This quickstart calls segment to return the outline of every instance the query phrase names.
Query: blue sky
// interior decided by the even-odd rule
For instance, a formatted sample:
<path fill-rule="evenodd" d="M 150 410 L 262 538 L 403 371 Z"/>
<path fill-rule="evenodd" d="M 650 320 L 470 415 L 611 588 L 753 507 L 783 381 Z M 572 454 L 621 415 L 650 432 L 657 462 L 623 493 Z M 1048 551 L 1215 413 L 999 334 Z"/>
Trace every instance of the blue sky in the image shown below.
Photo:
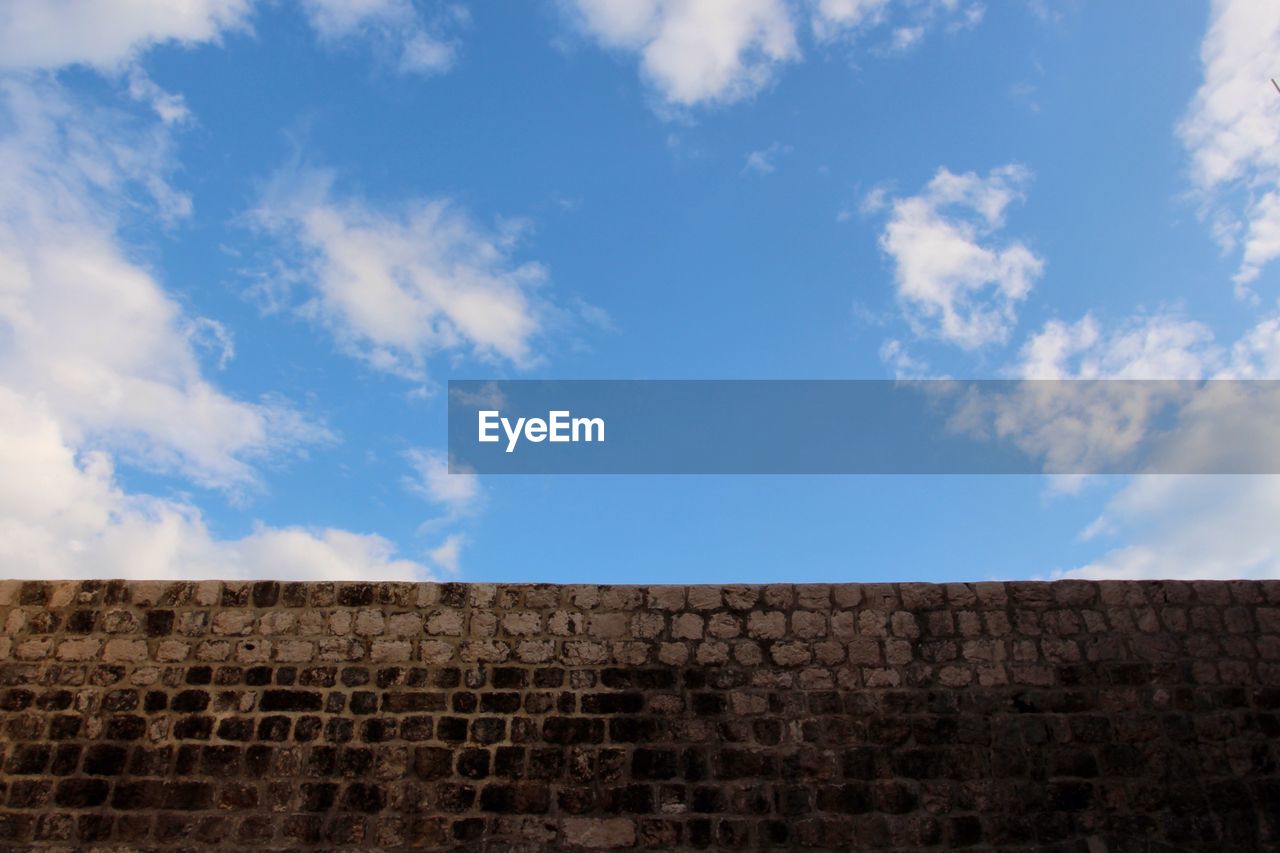
<path fill-rule="evenodd" d="M 10 576 L 434 577 L 469 580 L 632 582 L 931 580 L 1046 577 L 1280 576 L 1280 485 L 1274 477 L 1056 479 L 1028 477 L 480 477 L 444 473 L 445 382 L 450 378 L 1280 377 L 1280 91 L 1280 9 L 1268 2 L 1086 4 L 1064 0 L 996 4 L 964 0 L 576 0 L 530 4 L 205 0 L 185 4 L 0 0 L 0 573 Z"/>

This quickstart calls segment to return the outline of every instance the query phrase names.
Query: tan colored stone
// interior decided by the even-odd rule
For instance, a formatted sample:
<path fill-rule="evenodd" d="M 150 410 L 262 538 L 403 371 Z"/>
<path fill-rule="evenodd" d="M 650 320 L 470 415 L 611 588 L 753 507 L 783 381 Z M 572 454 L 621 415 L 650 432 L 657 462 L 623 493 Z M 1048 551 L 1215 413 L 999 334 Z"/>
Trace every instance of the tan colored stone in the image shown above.
<path fill-rule="evenodd" d="M 741 620 L 733 614 L 722 612 L 714 614 L 708 618 L 707 627 L 707 633 L 718 639 L 733 639 L 741 634 Z"/>
<path fill-rule="evenodd" d="M 441 664 L 449 662 L 453 658 L 455 650 L 453 644 L 440 640 L 423 640 L 420 646 L 420 655 L 423 663 L 432 664 Z"/>
<path fill-rule="evenodd" d="M 184 641 L 173 639 L 161 640 L 157 647 L 156 656 L 156 661 L 171 663 L 184 661 L 190 652 L 191 644 Z"/>
<path fill-rule="evenodd" d="M 102 630 L 107 633 L 131 633 L 137 631 L 139 626 L 137 618 L 132 612 L 118 609 L 107 611 L 102 618 Z"/>
<path fill-rule="evenodd" d="M 764 695 L 734 691 L 728 697 L 730 712 L 737 716 L 748 716 L 766 713 L 768 709 L 768 700 Z"/>
<path fill-rule="evenodd" d="M 883 642 L 886 662 L 893 666 L 904 665 L 911 662 L 914 656 L 914 648 L 911 642 L 899 639 L 888 639 Z"/>
<path fill-rule="evenodd" d="M 370 660 L 376 663 L 391 662 L 407 662 L 411 660 L 413 649 L 412 641 L 402 639 L 394 640 L 381 639 L 373 641 L 370 650 Z"/>
<path fill-rule="evenodd" d="M 555 658 L 555 642 L 550 640 L 523 640 L 516 644 L 515 652 L 517 659 L 524 663 L 531 664 L 547 663 Z"/>
<path fill-rule="evenodd" d="M 381 610 L 371 609 L 365 609 L 358 612 L 354 622 L 353 629 L 355 634 L 362 637 L 368 637 L 381 636 L 385 631 L 385 619 Z"/>
<path fill-rule="evenodd" d="M 755 639 L 768 640 L 779 639 L 786 635 L 786 618 L 784 613 L 780 611 L 752 611 L 748 617 L 747 634 Z"/>
<path fill-rule="evenodd" d="M 224 640 L 207 640 L 202 642 L 196 647 L 195 654 L 196 659 L 203 662 L 222 661 L 228 659 L 231 653 L 231 642 Z"/>
<path fill-rule="evenodd" d="M 697 614 L 685 613 L 672 618 L 671 633 L 672 639 L 700 640 L 703 636 L 703 618 Z"/>
<path fill-rule="evenodd" d="M 723 588 L 723 595 L 726 606 L 734 610 L 743 611 L 751 609 L 757 602 L 760 594 L 756 588 L 745 585 L 731 585 Z"/>
<path fill-rule="evenodd" d="M 651 608 L 667 611 L 677 611 L 684 607 L 686 592 L 685 586 L 653 586 L 648 588 L 648 601 Z"/>
<path fill-rule="evenodd" d="M 840 584 L 832 587 L 832 597 L 835 607 L 843 609 L 858 607 L 863 601 L 861 586 L 853 584 Z"/>
<path fill-rule="evenodd" d="M 319 660 L 329 662 L 362 660 L 365 656 L 366 646 L 362 640 L 334 637 L 320 640 L 318 646 L 318 654 Z"/>
<path fill-rule="evenodd" d="M 806 643 L 790 641 L 775 643 L 770 649 L 770 654 L 775 664 L 782 666 L 796 666 L 810 663 L 812 659 L 812 648 Z"/>
<path fill-rule="evenodd" d="M 763 653 L 759 644 L 749 640 L 739 640 L 732 643 L 733 656 L 735 661 L 741 665 L 751 667 L 758 666 L 763 660 Z"/>
<path fill-rule="evenodd" d="M 252 633 L 255 620 L 255 611 L 244 609 L 228 609 L 215 612 L 212 619 L 211 629 L 214 634 L 227 636 L 236 635 L 246 635 Z"/>
<path fill-rule="evenodd" d="M 835 689 L 835 680 L 831 670 L 826 668 L 811 667 L 803 670 L 799 673 L 798 680 L 799 687 L 804 690 L 820 690 L 827 691 Z"/>
<path fill-rule="evenodd" d="M 297 623 L 297 618 L 293 612 L 286 610 L 269 611 L 259 618 L 257 632 L 264 636 L 273 636 L 284 635 L 292 632 Z"/>
<path fill-rule="evenodd" d="M 162 603 L 170 586 L 170 582 L 160 581 L 135 581 L 130 586 L 130 602 L 136 606 L 143 607 L 153 607 Z"/>
<path fill-rule="evenodd" d="M 631 820 L 622 818 L 567 818 L 562 821 L 562 826 L 565 842 L 570 845 L 594 849 L 602 849 L 630 847 L 636 843 L 635 823 Z"/>
<path fill-rule="evenodd" d="M 301 663 L 311 661 L 315 655 L 315 643 L 305 640 L 282 640 L 275 644 L 275 658 L 278 662 L 287 663 Z"/>
<path fill-rule="evenodd" d="M 719 641 L 709 641 L 696 644 L 695 659 L 699 665 L 724 665 L 729 663 L 730 648 L 727 643 Z"/>
<path fill-rule="evenodd" d="M 474 609 L 485 609 L 493 607 L 495 601 L 497 596 L 497 587 L 493 584 L 482 583 L 480 584 L 472 584 L 469 589 L 469 604 Z"/>
<path fill-rule="evenodd" d="M 611 660 L 615 663 L 626 666 L 639 666 L 648 662 L 651 648 L 649 643 L 634 641 L 614 641 L 610 643 L 611 653 Z"/>
<path fill-rule="evenodd" d="M 468 663 L 498 663 L 506 661 L 510 657 L 511 649 L 506 642 L 491 640 L 468 640 L 459 645 L 459 655 L 461 660 Z"/>
<path fill-rule="evenodd" d="M 555 636 L 575 636 L 583 632 L 586 622 L 586 617 L 583 613 L 561 610 L 557 610 L 548 618 L 547 627 L 547 632 Z"/>
<path fill-rule="evenodd" d="M 592 614 L 589 618 L 588 634 L 593 637 L 600 638 L 617 638 L 626 636 L 628 631 L 629 614 L 619 612 L 617 613 L 600 613 Z"/>
<path fill-rule="evenodd" d="M 826 666 L 832 666 L 844 661 L 845 651 L 844 645 L 836 641 L 829 641 L 818 642 L 814 646 L 814 653 L 816 661 Z"/>
<path fill-rule="evenodd" d="M 432 635 L 455 636 L 461 636 L 463 632 L 463 613 L 457 610 L 447 609 L 433 612 L 428 618 L 426 629 L 428 634 Z"/>
<path fill-rule="evenodd" d="M 469 636 L 474 637 L 496 637 L 499 623 L 498 615 L 489 611 L 473 611 L 469 618 Z"/>
<path fill-rule="evenodd" d="M 531 611 L 518 611 L 503 615 L 501 621 L 502 629 L 507 635 L 525 637 L 538 635 L 541 631 L 541 617 L 538 613 Z"/>
<path fill-rule="evenodd" d="M 683 643 L 663 643 L 659 645 L 658 654 L 658 658 L 659 662 L 671 666 L 678 666 L 683 665 L 689 660 L 689 648 L 687 644 Z"/>
<path fill-rule="evenodd" d="M 687 607 L 696 610 L 714 610 L 722 607 L 723 597 L 722 589 L 717 586 L 703 585 L 697 585 L 688 587 L 687 594 Z"/>
<path fill-rule="evenodd" d="M 85 661 L 95 659 L 102 648 L 102 641 L 92 637 L 65 640 L 58 644 L 55 654 L 56 658 L 61 661 Z"/>
<path fill-rule="evenodd" d="M 240 663 L 248 665 L 264 663 L 270 660 L 273 646 L 270 640 L 255 638 L 241 641 L 236 646 L 235 659 Z"/>
<path fill-rule="evenodd" d="M 643 606 L 644 602 L 643 588 L 632 586 L 610 586 L 601 590 L 599 605 L 600 609 L 611 611 L 633 611 Z"/>
<path fill-rule="evenodd" d="M 660 636 L 665 627 L 665 617 L 661 614 L 646 612 L 640 612 L 632 615 L 630 619 L 631 636 L 641 639 L 653 639 Z"/>
<path fill-rule="evenodd" d="M 568 601 L 571 606 L 580 610 L 594 609 L 601 601 L 601 592 L 599 587 L 590 585 L 584 586 L 572 586 L 568 588 Z"/>
<path fill-rule="evenodd" d="M 399 613 L 391 616 L 387 619 L 386 632 L 390 637 L 415 637 L 422 633 L 423 625 L 422 617 L 415 613 Z"/>
<path fill-rule="evenodd" d="M 944 666 L 938 672 L 939 683 L 946 687 L 953 688 L 963 687 L 969 685 L 973 679 L 973 673 L 968 667 L 952 666 Z"/>
<path fill-rule="evenodd" d="M 196 585 L 195 597 L 195 602 L 198 606 L 207 607 L 216 606 L 220 602 L 222 589 L 221 582 L 215 581 L 203 581 Z"/>
<path fill-rule="evenodd" d="M 791 619 L 792 631 L 794 636 L 801 639 L 814 639 L 826 636 L 827 630 L 826 616 L 818 612 L 802 610 L 793 613 Z"/>
<path fill-rule="evenodd" d="M 48 656 L 53 644 L 52 639 L 46 637 L 26 639 L 17 642 L 14 648 L 14 657 L 20 660 L 39 660 Z"/>
<path fill-rule="evenodd" d="M 79 583 L 70 581 L 63 581 L 55 584 L 50 594 L 48 606 L 51 609 L 59 609 L 72 604 L 75 599 Z"/>
<path fill-rule="evenodd" d="M 567 666 L 599 665 L 608 660 L 608 649 L 603 643 L 588 641 L 564 641 L 563 646 L 562 659 Z"/>
<path fill-rule="evenodd" d="M 148 656 L 148 649 L 145 641 L 138 639 L 112 639 L 106 643 L 103 652 L 103 660 L 110 663 L 132 663 L 146 660 Z"/>
<path fill-rule="evenodd" d="M 796 587 L 796 599 L 798 607 L 805 610 L 826 611 L 832 607 L 832 597 L 831 586 L 824 584 L 805 584 Z"/>

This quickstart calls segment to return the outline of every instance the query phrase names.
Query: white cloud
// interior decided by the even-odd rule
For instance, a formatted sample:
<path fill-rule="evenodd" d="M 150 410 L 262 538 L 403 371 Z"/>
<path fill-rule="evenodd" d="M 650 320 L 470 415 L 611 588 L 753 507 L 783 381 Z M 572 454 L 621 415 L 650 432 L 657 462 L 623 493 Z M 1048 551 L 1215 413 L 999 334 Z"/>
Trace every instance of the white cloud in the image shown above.
<path fill-rule="evenodd" d="M 889 49 L 895 52 L 905 52 L 913 48 L 922 41 L 925 29 L 921 26 L 896 27 L 892 32 Z"/>
<path fill-rule="evenodd" d="M 433 564 L 450 573 L 457 573 L 460 568 L 461 549 L 465 542 L 465 537 L 460 534 L 451 534 L 445 538 L 441 545 L 429 551 L 429 557 Z"/>
<path fill-rule="evenodd" d="M 1071 325 L 1057 320 L 1047 322 L 1041 330 L 1027 339 L 1012 372 L 1021 379 L 1280 379 L 1280 315 L 1262 319 L 1229 346 L 1218 343 L 1210 327 L 1170 312 L 1130 318 L 1119 326 L 1106 331 L 1091 313 Z"/>
<path fill-rule="evenodd" d="M 434 73 L 449 69 L 456 61 L 457 45 L 449 33 L 468 20 L 464 7 L 453 5 L 446 7 L 442 14 L 429 20 L 408 0 L 299 0 L 313 28 L 322 41 L 339 42 L 357 38 L 371 40 L 390 52 L 398 54 L 398 68 L 406 72 Z"/>
<path fill-rule="evenodd" d="M 394 546 L 382 537 L 330 529 L 277 528 L 261 527 L 239 539 L 219 540 L 210 533 L 199 510 L 187 502 L 125 493 L 116 482 L 109 454 L 102 451 L 75 451 L 54 412 L 41 400 L 0 386 L 0 575 L 15 577 L 113 577 L 132 578 L 421 579 L 430 575 L 426 566 L 396 557 Z"/>
<path fill-rule="evenodd" d="M 821 40 L 831 39 L 863 27 L 872 26 L 883 20 L 890 6 L 890 0 L 817 0 L 813 4 L 811 24 L 815 34 Z"/>
<path fill-rule="evenodd" d="M 1007 340 L 1016 318 L 1016 305 L 1027 297 L 1043 269 L 1043 261 L 1021 242 L 997 243 L 993 238 L 1004 223 L 1005 209 L 1020 197 L 1031 174 L 1021 166 L 1011 165 L 992 170 L 985 178 L 971 172 L 959 175 L 941 168 L 919 195 L 893 200 L 879 246 L 894 260 L 896 291 L 917 334 L 937 337 L 968 350 Z"/>
<path fill-rule="evenodd" d="M 414 475 L 405 482 L 410 489 L 436 504 L 445 507 L 452 513 L 460 513 L 474 506 L 480 495 L 480 489 L 477 476 L 470 472 L 449 473 L 448 457 L 441 452 L 418 449 L 413 449 L 406 454 Z"/>
<path fill-rule="evenodd" d="M 971 28 L 980 23 L 985 13 L 985 6 L 976 2 L 964 3 L 959 0 L 810 0 L 810 25 L 818 42 L 830 42 L 840 39 L 847 40 L 862 36 L 879 27 L 888 26 L 888 41 L 872 49 L 881 52 L 905 52 L 920 43 L 932 25 L 944 21 L 948 32 Z"/>
<path fill-rule="evenodd" d="M 750 97 L 770 82 L 779 66 L 800 56 L 790 9 L 784 0 L 566 0 L 583 32 L 610 48 L 638 53 L 642 74 L 668 104 L 685 107 L 709 103 L 728 103 Z"/>
<path fill-rule="evenodd" d="M 432 353 L 467 349 L 477 356 L 527 366 L 538 360 L 533 344 L 542 326 L 543 307 L 532 291 L 547 278 L 544 269 L 536 263 L 516 263 L 511 257 L 519 231 L 493 232 L 483 230 L 445 200 L 415 201 L 396 210 L 375 210 L 361 201 L 336 199 L 331 190 L 331 175 L 311 172 L 278 177 L 252 218 L 263 228 L 296 244 L 304 280 L 312 295 L 300 307 L 301 312 L 330 329 L 343 349 L 379 369 L 417 380 L 425 379 L 425 361 Z"/>
<path fill-rule="evenodd" d="M 159 44 L 174 43 L 186 46 L 218 42 L 226 32 L 247 28 L 250 16 L 259 0 L 40 0 L 0 0 L 0 69 L 53 69 L 80 63 L 108 73 L 126 70 L 144 51 Z M 465 6 L 443 3 L 437 15 L 429 16 L 418 10 L 412 0 L 297 0 L 321 42 L 338 43 L 359 39 L 372 43 L 377 51 L 393 58 L 393 64 L 403 72 L 435 73 L 449 69 L 456 61 L 457 43 L 453 33 L 468 20 Z"/>
<path fill-rule="evenodd" d="M 150 46 L 171 41 L 188 46 L 218 40 L 223 32 L 245 25 L 253 0 L 42 0 L 0 0 L 0 69 L 49 69 L 79 63 L 103 70 L 120 70 Z"/>
<path fill-rule="evenodd" d="M 1228 368 L 1223 374 L 1224 378 L 1228 376 L 1243 379 L 1280 379 L 1280 316 L 1262 320 L 1233 344 Z"/>
<path fill-rule="evenodd" d="M 1178 129 L 1191 157 L 1192 182 L 1208 204 L 1217 237 L 1227 248 L 1242 242 L 1241 264 L 1235 279 L 1239 293 L 1245 293 L 1265 265 L 1280 256 L 1280 97 L 1269 81 L 1277 75 L 1276 57 L 1280 55 L 1280 4 L 1263 0 L 1214 0 L 1209 29 L 1200 48 L 1205 77 Z"/>
<path fill-rule="evenodd" d="M 131 577 L 422 578 L 428 567 L 396 556 L 393 545 L 379 536 L 327 529 L 261 527 L 235 540 L 213 536 L 198 509 L 186 500 L 126 493 L 114 475 L 117 458 L 180 475 L 194 482 L 238 492 L 259 486 L 258 462 L 274 460 L 298 445 L 330 438 L 327 432 L 277 401 L 242 401 L 218 389 L 204 375 L 199 351 L 209 349 L 219 365 L 234 355 L 233 340 L 219 322 L 187 315 L 121 243 L 116 232 L 121 214 L 180 218 L 191 208 L 188 200 L 164 181 L 170 162 L 167 124 L 139 125 L 115 113 L 72 99 L 53 83 L 0 79 L 0 163 L 0 346 L 0 576 Z"/>
<path fill-rule="evenodd" d="M 1114 579 L 1194 578 L 1203 579 L 1225 579 L 1255 577 L 1280 578 L 1280 528 L 1275 524 L 1280 515 L 1280 476 L 1163 476 L 1133 477 L 1091 527 L 1105 531 L 1123 530 L 1132 543 L 1114 548 L 1095 561 L 1075 569 L 1057 573 L 1062 576 Z"/>
<path fill-rule="evenodd" d="M 1166 475 L 1131 477 L 1081 535 L 1091 542 L 1118 535 L 1129 540 L 1089 563 L 1058 575 L 1104 579 L 1280 577 L 1280 476 Z M 1051 321 L 1022 348 L 1017 374 L 1033 379 L 1122 378 L 1129 379 L 1280 378 L 1280 317 L 1264 318 L 1230 345 L 1219 344 L 1205 325 L 1170 314 L 1134 318 L 1110 330 L 1088 315 L 1072 325 Z M 1182 415 L 1172 444 L 1164 450 L 1186 465 L 1193 458 L 1216 458 L 1246 452 L 1254 454 L 1274 449 L 1274 417 L 1265 415 L 1258 394 L 1241 410 L 1251 421 L 1234 421 L 1232 404 L 1250 389 L 1217 385 L 1180 403 Z M 1067 448 L 1062 431 L 1079 428 L 1077 450 L 1122 450 L 1147 434 L 1153 412 L 1169 399 L 1140 399 L 1121 389 L 1107 405 L 1095 408 L 1092 419 L 1071 419 L 1078 411 L 1054 418 L 1040 416 L 1057 434 L 1039 437 Z M 1230 447 L 1214 431 L 1226 427 L 1241 447 Z M 1258 440 L 1242 439 L 1251 428 L 1265 431 Z M 1110 424 L 1098 415 L 1109 411 L 1116 419 Z"/>
<path fill-rule="evenodd" d="M 892 369 L 895 379 L 913 379 L 932 378 L 928 363 L 912 355 L 905 344 L 901 340 L 890 338 L 883 342 L 879 351 L 879 356 L 882 362 Z"/>
<path fill-rule="evenodd" d="M 560 0 L 579 31 L 605 47 L 637 56 L 642 77 L 658 95 L 664 109 L 726 104 L 748 99 L 772 83 L 783 67 L 802 58 L 801 35 L 810 35 L 821 46 L 851 42 L 880 27 L 888 30 L 883 44 L 872 49 L 878 53 L 904 52 L 920 42 L 933 25 L 945 21 L 948 32 L 970 28 L 980 23 L 985 8 L 979 3 L 959 0 Z"/>
<path fill-rule="evenodd" d="M 1041 331 L 1031 336 L 1021 349 L 1019 362 L 1014 372 L 1021 378 L 1034 379 L 1200 379 L 1219 373 L 1226 365 L 1224 350 L 1215 343 L 1212 331 L 1203 324 L 1166 313 L 1134 318 L 1105 334 L 1097 320 L 1090 313 L 1071 325 L 1057 320 L 1047 322 Z"/>
<path fill-rule="evenodd" d="M 6 164 L 0 179 L 0 385 L 45 400 L 75 445 L 100 444 L 150 467 L 177 472 L 210 487 L 241 489 L 258 481 L 251 460 L 326 437 L 326 432 L 277 402 L 245 402 L 222 393 L 204 378 L 195 342 L 222 334 L 222 355 L 231 343 L 219 325 L 186 316 L 147 270 L 129 258 L 114 236 L 119 209 L 144 192 L 163 216 L 182 216 L 190 203 L 164 183 L 168 144 L 163 130 L 125 125 L 119 117 L 68 99 L 53 85 L 0 81 L 0 112 L 10 130 L 0 138 L 0 160 Z"/>
<path fill-rule="evenodd" d="M 765 175 L 770 174 L 776 171 L 778 159 L 791 151 L 791 146 L 776 142 L 766 148 L 750 152 L 747 156 L 742 170 L 743 174 L 750 173 Z"/>

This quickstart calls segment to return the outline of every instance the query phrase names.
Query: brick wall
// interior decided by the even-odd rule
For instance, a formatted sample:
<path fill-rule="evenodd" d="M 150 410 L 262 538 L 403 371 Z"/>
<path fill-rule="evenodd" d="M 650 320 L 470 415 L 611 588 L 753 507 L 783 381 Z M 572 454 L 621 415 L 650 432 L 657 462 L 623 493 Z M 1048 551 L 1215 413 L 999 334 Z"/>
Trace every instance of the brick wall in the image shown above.
<path fill-rule="evenodd" d="M 539 850 L 619 848 L 983 848 L 1089 850 L 1244 850 L 1280 848 L 1280 582 L 1025 583 L 673 587 L 87 581 L 0 583 L 0 845 L 73 848 L 356 847 Z"/>

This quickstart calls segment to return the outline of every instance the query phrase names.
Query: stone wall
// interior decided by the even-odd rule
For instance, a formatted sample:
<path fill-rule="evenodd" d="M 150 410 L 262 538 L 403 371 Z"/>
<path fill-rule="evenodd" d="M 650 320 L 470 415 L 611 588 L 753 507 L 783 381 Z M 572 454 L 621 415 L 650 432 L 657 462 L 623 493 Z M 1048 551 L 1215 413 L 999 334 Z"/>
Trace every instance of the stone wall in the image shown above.
<path fill-rule="evenodd" d="M 1023 583 L 674 587 L 350 583 L 90 582 L 0 582 L 0 845 L 86 849 L 359 847 L 530 850 L 622 848 L 980 848 L 1089 850 L 1247 850 L 1280 848 L 1280 582 Z"/>

